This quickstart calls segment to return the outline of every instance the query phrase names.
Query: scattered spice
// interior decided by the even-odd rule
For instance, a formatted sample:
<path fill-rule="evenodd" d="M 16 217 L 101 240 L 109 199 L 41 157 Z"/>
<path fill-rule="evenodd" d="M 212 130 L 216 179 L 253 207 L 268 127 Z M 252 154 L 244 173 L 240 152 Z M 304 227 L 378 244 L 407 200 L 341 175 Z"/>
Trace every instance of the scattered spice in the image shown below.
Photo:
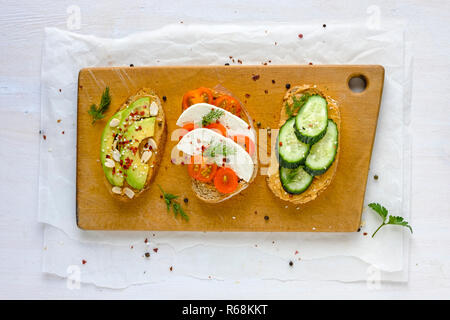
<path fill-rule="evenodd" d="M 258 80 L 260 77 L 260 75 L 253 75 L 252 78 L 254 81 Z"/>
<path fill-rule="evenodd" d="M 188 201 L 189 201 L 187 197 L 185 197 L 183 201 L 185 202 L 183 203 L 188 203 Z"/>
<path fill-rule="evenodd" d="M 45 141 L 47 137 L 45 136 L 47 135 L 43 135 L 43 138 Z"/>
<path fill-rule="evenodd" d="M 257 122 L 256 126 L 257 124 L 257 127 L 261 127 L 261 122 Z"/>
<path fill-rule="evenodd" d="M 303 34 L 298 34 L 298 38 L 302 39 L 303 38 Z"/>
<path fill-rule="evenodd" d="M 326 24 L 323 24 L 323 28 L 326 28 Z"/>
<path fill-rule="evenodd" d="M 59 89 L 59 93 L 60 92 L 63 90 Z"/>
<path fill-rule="evenodd" d="M 361 231 L 361 227 L 359 227 L 357 231 L 358 232 L 360 232 Z"/>
<path fill-rule="evenodd" d="M 363 235 L 366 236 L 367 236 L 367 232 L 364 232 Z"/>
<path fill-rule="evenodd" d="M 264 91 L 265 94 L 268 94 L 268 90 L 266 88 Z"/>
<path fill-rule="evenodd" d="M 148 239 L 146 238 L 144 241 L 144 243 L 148 243 Z"/>
<path fill-rule="evenodd" d="M 165 103 L 167 101 L 167 97 L 165 96 L 162 97 L 162 98 Z"/>
<path fill-rule="evenodd" d="M 299 252 L 297 249 L 295 252 L 295 254 L 296 256 Z"/>
<path fill-rule="evenodd" d="M 237 60 L 239 64 L 242 64 L 242 61 L 239 59 Z"/>
<path fill-rule="evenodd" d="M 291 85 L 288 83 L 285 85 L 286 89 L 290 89 Z"/>
<path fill-rule="evenodd" d="M 134 67 L 134 64 L 131 64 L 128 66 L 133 67 Z"/>
<path fill-rule="evenodd" d="M 57 123 L 60 123 L 61 121 L 61 119 L 59 119 L 58 118 Z"/>
<path fill-rule="evenodd" d="M 158 248 L 154 248 L 153 250 L 156 254 L 158 252 Z"/>
<path fill-rule="evenodd" d="M 250 98 L 250 94 L 246 93 L 245 96 L 246 98 Z"/>
<path fill-rule="evenodd" d="M 294 261 L 289 261 L 289 266 L 292 267 L 294 263 L 292 262 Z"/>
<path fill-rule="evenodd" d="M 171 271 L 173 271 L 173 267 L 172 266 L 168 269 Z"/>
<path fill-rule="evenodd" d="M 378 180 L 379 176 L 378 178 L 378 175 L 374 175 L 374 180 Z"/>
<path fill-rule="evenodd" d="M 148 252 L 146 252 L 145 255 L 146 258 L 149 258 L 150 257 L 150 253 Z"/>
<path fill-rule="evenodd" d="M 275 80 L 272 80 L 272 84 L 275 84 Z"/>
<path fill-rule="evenodd" d="M 226 66 L 227 66 L 231 65 L 228 63 L 223 64 Z"/>
<path fill-rule="evenodd" d="M 309 62 L 309 65 L 313 65 L 313 63 L 311 62 Z"/>
<path fill-rule="evenodd" d="M 87 263 L 87 261 L 83 259 L 82 262 L 83 265 Z"/>
<path fill-rule="evenodd" d="M 269 216 L 265 215 L 267 216 L 264 216 L 264 218 L 267 222 L 269 220 Z"/>
<path fill-rule="evenodd" d="M 65 134 L 65 131 L 62 131 L 62 134 Z"/>

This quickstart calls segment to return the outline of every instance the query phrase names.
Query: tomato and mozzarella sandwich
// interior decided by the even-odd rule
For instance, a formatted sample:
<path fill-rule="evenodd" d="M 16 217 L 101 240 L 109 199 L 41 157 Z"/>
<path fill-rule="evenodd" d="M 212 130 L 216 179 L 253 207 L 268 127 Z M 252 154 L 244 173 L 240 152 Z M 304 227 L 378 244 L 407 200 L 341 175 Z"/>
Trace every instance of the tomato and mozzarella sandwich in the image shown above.
<path fill-rule="evenodd" d="M 206 202 L 215 203 L 228 199 L 245 189 L 254 180 L 258 168 L 256 152 L 256 134 L 250 117 L 244 107 L 238 100 L 227 93 L 207 88 L 200 88 L 188 92 L 184 95 L 182 105 L 183 111 L 176 123 L 178 127 L 182 128 L 182 136 L 177 145 L 177 149 L 182 152 L 187 163 L 188 172 L 192 180 L 192 187 L 197 197 Z"/>

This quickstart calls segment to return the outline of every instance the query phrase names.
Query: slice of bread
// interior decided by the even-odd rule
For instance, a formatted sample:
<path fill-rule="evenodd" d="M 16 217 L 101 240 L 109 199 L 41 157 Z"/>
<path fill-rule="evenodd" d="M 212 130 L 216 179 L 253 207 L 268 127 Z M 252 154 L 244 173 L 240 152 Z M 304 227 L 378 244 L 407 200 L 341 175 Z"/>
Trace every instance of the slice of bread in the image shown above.
<path fill-rule="evenodd" d="M 195 179 L 191 178 L 192 182 L 192 188 L 197 197 L 203 201 L 209 203 L 218 203 L 228 199 L 239 193 L 248 187 L 252 183 L 256 176 L 258 171 L 257 151 L 255 149 L 254 155 L 252 155 L 252 158 L 254 166 L 253 174 L 249 182 L 243 180 L 239 180 L 237 189 L 233 192 L 228 194 L 222 194 L 215 188 L 213 184 L 204 183 Z M 218 85 L 212 89 L 214 98 L 216 98 L 222 95 L 228 95 L 233 97 L 239 101 L 233 94 L 223 87 Z M 241 118 L 248 123 L 252 130 L 254 130 L 253 121 L 245 107 L 243 103 L 240 102 L 242 111 L 241 114 Z M 255 136 L 256 138 L 256 131 Z M 255 143 L 256 146 L 256 140 Z"/>
<path fill-rule="evenodd" d="M 120 108 L 115 111 L 115 113 L 128 107 L 132 103 L 142 97 L 150 97 L 150 103 L 155 102 L 158 106 L 158 112 L 156 116 L 155 129 L 153 137 L 151 137 L 156 143 L 157 149 L 153 151 L 152 155 L 149 161 L 149 168 L 145 185 L 143 189 L 139 190 L 135 189 L 128 185 L 125 178 L 122 188 L 122 194 L 117 194 L 112 191 L 113 187 L 107 180 L 105 176 L 105 182 L 112 196 L 116 199 L 123 201 L 131 201 L 133 200 L 145 192 L 149 187 L 153 179 L 156 175 L 163 156 L 167 136 L 167 132 L 165 114 L 159 97 L 150 89 L 146 88 L 141 88 L 135 95 L 131 96 L 122 104 Z M 150 139 L 144 139 L 140 144 L 138 152 L 142 155 L 144 145 Z M 131 198 L 124 193 L 125 187 L 133 191 L 134 196 Z"/>
<path fill-rule="evenodd" d="M 303 193 L 296 195 L 289 194 L 282 187 L 279 175 L 279 164 L 276 156 L 272 156 L 271 163 L 266 180 L 269 188 L 275 196 L 285 201 L 288 201 L 295 204 L 304 204 L 317 198 L 331 183 L 337 169 L 340 152 L 340 144 L 338 140 L 338 150 L 334 161 L 330 168 L 323 174 L 315 177 L 308 189 Z M 340 125 L 341 119 L 338 105 L 335 101 L 325 94 L 314 85 L 304 85 L 300 86 L 296 86 L 287 91 L 283 99 L 283 104 L 281 111 L 279 123 L 279 128 L 283 125 L 289 117 L 286 112 L 286 103 L 291 107 L 293 103 L 293 97 L 299 98 L 304 94 L 317 94 L 325 98 L 328 104 L 328 118 L 333 120 L 336 124 L 340 134 Z M 274 154 L 275 150 L 272 150 L 272 154 Z"/>

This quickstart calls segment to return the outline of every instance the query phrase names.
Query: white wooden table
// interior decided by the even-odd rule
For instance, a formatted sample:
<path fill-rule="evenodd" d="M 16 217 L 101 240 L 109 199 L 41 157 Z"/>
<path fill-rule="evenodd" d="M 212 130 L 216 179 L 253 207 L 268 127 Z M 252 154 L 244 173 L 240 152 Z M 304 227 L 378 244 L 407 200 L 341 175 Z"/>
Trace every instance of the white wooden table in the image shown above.
<path fill-rule="evenodd" d="M 0 189 L 0 298 L 200 298 L 446 298 L 450 298 L 450 210 L 447 202 L 450 198 L 450 143 L 450 115 L 448 111 L 450 74 L 450 47 L 448 39 L 450 32 L 450 2 L 446 0 L 428 2 L 416 1 L 355 1 L 347 7 L 332 1 L 303 1 L 301 7 L 296 0 L 281 6 L 278 1 L 198 1 L 168 3 L 164 1 L 127 1 L 109 1 L 107 5 L 85 0 L 64 3 L 45 0 L 41 1 L 1 1 L 0 7 L 0 175 L 2 182 Z M 65 280 L 41 273 L 43 226 L 36 222 L 37 201 L 38 152 L 40 121 L 40 66 L 44 27 L 55 27 L 108 37 L 119 37 L 134 32 L 154 29 L 169 23 L 266 22 L 337 23 L 353 23 L 356 19 L 363 23 L 377 19 L 382 23 L 390 19 L 403 19 L 409 22 L 410 35 L 414 41 L 413 50 L 414 62 L 412 106 L 413 154 L 412 167 L 412 209 L 410 221 L 415 231 L 411 239 L 410 280 L 408 284 L 395 284 L 383 283 L 379 289 L 371 289 L 364 283 L 288 281 L 209 281 L 182 278 L 163 283 L 131 287 L 124 290 L 109 290 L 83 284 L 80 290 L 68 290 Z"/>

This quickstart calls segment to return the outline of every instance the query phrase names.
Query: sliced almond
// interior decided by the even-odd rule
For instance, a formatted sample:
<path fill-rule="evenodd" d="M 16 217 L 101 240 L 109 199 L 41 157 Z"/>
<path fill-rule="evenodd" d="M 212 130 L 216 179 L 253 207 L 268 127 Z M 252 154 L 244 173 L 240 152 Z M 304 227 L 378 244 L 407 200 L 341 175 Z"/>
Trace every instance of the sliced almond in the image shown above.
<path fill-rule="evenodd" d="M 112 192 L 116 194 L 122 194 L 122 188 L 118 187 L 119 186 L 115 186 L 112 188 Z"/>
<path fill-rule="evenodd" d="M 109 168 L 111 168 L 115 167 L 115 162 L 111 159 L 106 159 L 105 162 L 105 166 Z"/>
<path fill-rule="evenodd" d="M 120 161 L 120 156 L 121 156 L 119 151 L 116 149 L 114 149 L 113 154 L 112 156 L 115 161 L 118 162 Z"/>
<path fill-rule="evenodd" d="M 151 158 L 152 154 L 152 151 L 146 151 L 144 152 L 143 153 L 141 158 L 141 162 L 143 163 L 145 163 Z"/>
<path fill-rule="evenodd" d="M 152 150 L 157 150 L 157 145 L 154 139 L 150 138 L 148 141 L 148 143 L 152 148 Z"/>
<path fill-rule="evenodd" d="M 154 102 L 152 102 L 149 109 L 150 115 L 151 116 L 156 116 L 158 113 L 158 105 Z"/>
<path fill-rule="evenodd" d="M 126 187 L 123 190 L 126 196 L 128 196 L 131 200 L 134 196 L 136 194 L 130 189 Z"/>
<path fill-rule="evenodd" d="M 119 125 L 120 121 L 119 119 L 115 118 L 111 120 L 109 125 L 111 126 L 109 127 L 117 127 Z"/>

